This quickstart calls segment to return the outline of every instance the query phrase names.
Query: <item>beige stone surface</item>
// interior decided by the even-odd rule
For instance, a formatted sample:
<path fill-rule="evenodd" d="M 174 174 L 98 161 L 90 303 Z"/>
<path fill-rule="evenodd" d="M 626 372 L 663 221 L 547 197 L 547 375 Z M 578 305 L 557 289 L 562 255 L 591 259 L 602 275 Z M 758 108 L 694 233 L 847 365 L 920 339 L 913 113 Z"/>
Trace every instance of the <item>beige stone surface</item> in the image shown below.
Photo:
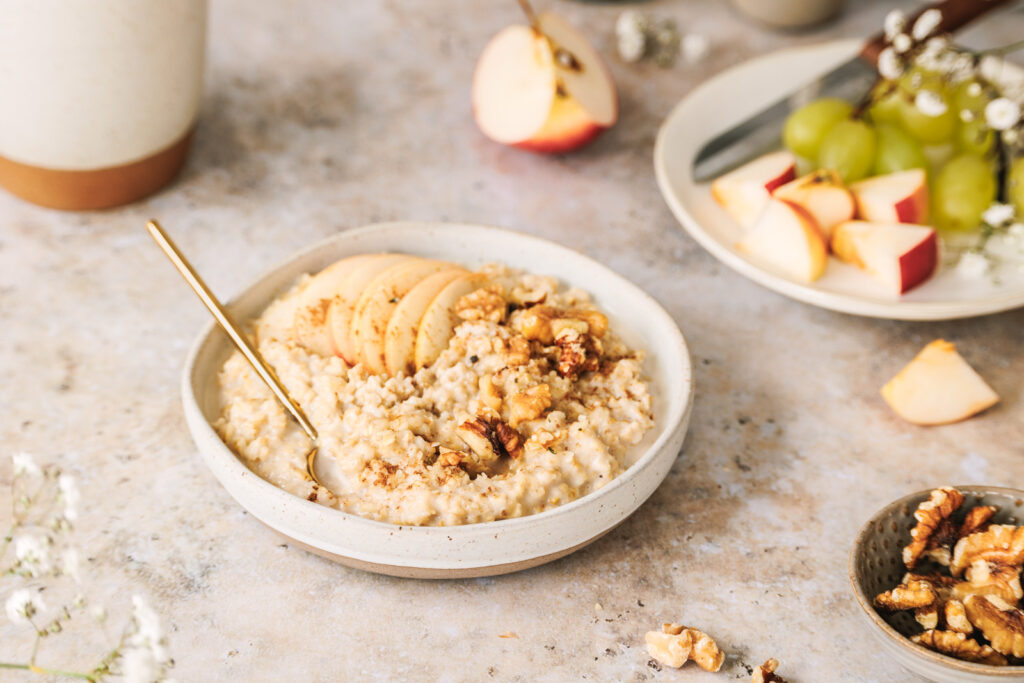
<path fill-rule="evenodd" d="M 213 2 L 207 94 L 193 155 L 179 183 L 145 202 L 119 210 L 88 214 L 56 213 L 0 196 L 0 510 L 7 510 L 8 451 L 27 450 L 76 474 L 85 493 L 76 538 L 85 560 L 84 591 L 109 607 L 112 634 L 124 620 L 132 592 L 147 595 L 165 620 L 179 680 L 734 680 L 770 656 L 781 660 L 780 673 L 794 681 L 904 681 L 915 679 L 879 655 L 857 612 L 847 578 L 847 553 L 856 530 L 878 507 L 910 491 L 947 483 L 1024 483 L 1024 311 L 962 321 L 915 324 L 862 319 L 819 310 L 769 292 L 722 267 L 679 229 L 657 192 L 650 161 L 657 127 L 674 103 L 701 80 L 747 58 L 784 46 L 865 33 L 879 24 L 892 2 L 851 2 L 841 21 L 808 32 L 780 35 L 743 21 L 721 0 L 661 1 L 635 7 L 675 17 L 683 29 L 707 35 L 713 48 L 707 62 L 664 70 L 608 58 L 623 97 L 621 122 L 592 146 L 571 156 L 544 158 L 498 146 L 481 137 L 471 119 L 468 91 L 474 59 L 490 35 L 518 18 L 515 2 L 256 2 Z M 233 502 L 200 462 L 183 421 L 178 386 L 183 356 L 207 315 L 142 229 L 148 217 L 158 217 L 218 293 L 229 295 L 288 254 L 338 230 L 389 219 L 444 219 L 500 225 L 551 238 L 580 250 L 626 275 L 657 298 L 680 323 L 694 354 L 697 394 L 690 434 L 676 465 L 657 493 L 621 527 L 569 558 L 531 571 L 492 579 L 445 582 L 398 580 L 341 568 L 293 547 L 255 521 Z M 966 423 L 927 430 L 907 425 L 887 409 L 877 390 L 929 340 L 947 337 L 1004 399 L 997 407 Z M 715 637 L 728 654 L 722 673 L 659 671 L 649 665 L 642 635 L 667 620 L 695 626 Z M 44 642 L 39 663 L 87 668 L 106 641 L 88 626 Z M 611 56 L 613 19 L 625 5 L 549 2 L 578 23 Z M 0 621 L 0 660 L 24 660 L 32 644 L 26 630 Z M 1008 42 L 1024 28 L 1020 10 L 974 34 L 983 42 Z M 12 580 L 0 577 L 1 600 Z"/>

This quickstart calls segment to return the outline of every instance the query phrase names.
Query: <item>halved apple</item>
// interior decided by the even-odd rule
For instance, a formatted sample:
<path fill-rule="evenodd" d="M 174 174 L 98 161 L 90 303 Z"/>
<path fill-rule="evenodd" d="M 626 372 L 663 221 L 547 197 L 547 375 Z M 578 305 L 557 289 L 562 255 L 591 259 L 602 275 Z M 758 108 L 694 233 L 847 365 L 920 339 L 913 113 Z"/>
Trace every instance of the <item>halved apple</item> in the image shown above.
<path fill-rule="evenodd" d="M 796 178 L 796 159 L 792 153 L 783 150 L 762 156 L 716 179 L 711 186 L 711 193 L 715 200 L 744 228 L 750 228 L 767 204 L 773 191 Z"/>
<path fill-rule="evenodd" d="M 798 205 L 779 199 L 768 199 L 767 204 L 748 234 L 737 244 L 737 248 L 781 270 L 796 279 L 810 283 L 822 276 L 827 266 L 827 249 L 825 240 L 811 215 Z"/>
<path fill-rule="evenodd" d="M 416 337 L 422 319 L 429 305 L 446 286 L 457 278 L 467 274 L 467 270 L 456 268 L 436 273 L 425 278 L 411 289 L 401 300 L 392 314 L 387 326 L 384 339 L 386 369 L 392 377 L 400 372 L 411 374 L 416 370 L 415 361 Z"/>
<path fill-rule="evenodd" d="M 345 281 L 354 269 L 367 259 L 364 255 L 342 259 L 328 266 L 312 277 L 303 289 L 295 295 L 294 308 L 292 323 L 295 341 L 306 349 L 325 356 L 333 355 L 334 349 L 330 329 L 327 324 L 327 311 L 331 301 L 342 288 Z M 281 323 L 288 312 L 284 305 L 270 316 L 270 321 L 280 317 Z M 270 329 L 265 325 L 264 330 Z"/>
<path fill-rule="evenodd" d="M 831 241 L 832 251 L 841 260 L 852 264 L 866 271 L 880 281 L 894 294 L 902 294 L 923 282 L 933 274 L 938 262 L 938 245 L 935 230 L 927 226 L 908 224 L 875 223 L 856 220 L 841 223 L 834 229 Z"/>
<path fill-rule="evenodd" d="M 617 93 L 609 71 L 598 53 L 582 35 L 564 19 L 549 11 L 538 15 L 536 28 L 520 25 L 508 26 L 492 38 L 483 51 L 475 69 L 472 90 L 474 116 L 482 132 L 495 141 L 537 152 L 556 153 L 569 151 L 585 144 L 616 122 L 618 115 Z"/>
<path fill-rule="evenodd" d="M 354 365 L 359 361 L 352 327 L 354 310 L 358 301 L 368 284 L 383 271 L 397 264 L 411 260 L 415 257 L 403 254 L 377 254 L 356 265 L 345 280 L 341 289 L 330 303 L 327 312 L 327 324 L 331 334 L 334 352 L 350 365 Z"/>
<path fill-rule="evenodd" d="M 455 328 L 460 321 L 455 311 L 456 305 L 461 297 L 487 285 L 487 278 L 478 274 L 472 273 L 461 276 L 444 287 L 427 308 L 420 322 L 416 337 L 415 365 L 417 370 L 433 363 L 448 345 Z"/>
<path fill-rule="evenodd" d="M 772 193 L 773 197 L 791 202 L 805 209 L 815 220 L 827 243 L 833 229 L 838 223 L 852 219 L 855 213 L 856 205 L 850 191 L 843 186 L 841 179 L 835 171 L 822 169 L 796 179 L 778 187 Z"/>
<path fill-rule="evenodd" d="M 893 410 L 904 419 L 917 425 L 935 425 L 951 423 L 966 419 L 998 403 L 999 397 L 956 350 L 954 344 L 939 338 L 930 343 L 905 367 L 882 388 L 881 394 Z"/>
<path fill-rule="evenodd" d="M 354 336 L 358 359 L 369 372 L 379 374 L 386 372 L 384 338 L 389 320 L 400 302 L 413 287 L 429 275 L 453 268 L 453 264 L 425 259 L 415 259 L 410 262 L 400 263 L 382 272 L 367 285 L 354 310 L 353 325 Z"/>
<path fill-rule="evenodd" d="M 928 220 L 929 196 L 927 178 L 924 169 L 910 169 L 885 175 L 865 179 L 851 184 L 849 188 L 856 200 L 858 217 L 864 220 L 877 222 L 925 224 Z"/>

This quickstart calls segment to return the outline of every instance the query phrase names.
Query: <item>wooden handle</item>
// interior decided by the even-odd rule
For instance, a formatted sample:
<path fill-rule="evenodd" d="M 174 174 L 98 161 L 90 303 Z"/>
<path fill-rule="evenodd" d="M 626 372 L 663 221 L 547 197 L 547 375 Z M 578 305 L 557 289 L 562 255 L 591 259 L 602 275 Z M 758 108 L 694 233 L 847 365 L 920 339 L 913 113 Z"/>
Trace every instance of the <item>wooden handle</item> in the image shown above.
<path fill-rule="evenodd" d="M 933 8 L 940 11 L 942 15 L 941 21 L 933 34 L 947 33 L 955 31 L 993 9 L 1007 4 L 1012 0 L 947 0 L 931 5 L 908 17 L 907 21 L 908 31 L 923 12 Z M 869 39 L 865 44 L 860 53 L 860 58 L 873 65 L 877 64 L 878 55 L 887 44 L 884 33 L 880 32 Z"/>

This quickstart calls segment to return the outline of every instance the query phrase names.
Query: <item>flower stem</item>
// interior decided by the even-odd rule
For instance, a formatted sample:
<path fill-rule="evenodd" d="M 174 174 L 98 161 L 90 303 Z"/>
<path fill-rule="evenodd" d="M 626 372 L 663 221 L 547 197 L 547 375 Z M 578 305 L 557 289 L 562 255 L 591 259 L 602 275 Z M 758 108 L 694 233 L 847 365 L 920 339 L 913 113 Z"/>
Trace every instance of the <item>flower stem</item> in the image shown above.
<path fill-rule="evenodd" d="M 1024 40 L 1019 40 L 1004 46 L 980 51 L 976 54 L 983 55 L 1005 55 L 1016 51 L 1020 49 L 1024 48 Z"/>
<path fill-rule="evenodd" d="M 8 669 L 29 671 L 36 674 L 43 675 L 53 675 L 86 680 L 91 681 L 98 681 L 93 675 L 80 672 L 67 671 L 42 667 L 32 664 L 21 664 L 5 662 L 0 661 L 0 669 Z"/>

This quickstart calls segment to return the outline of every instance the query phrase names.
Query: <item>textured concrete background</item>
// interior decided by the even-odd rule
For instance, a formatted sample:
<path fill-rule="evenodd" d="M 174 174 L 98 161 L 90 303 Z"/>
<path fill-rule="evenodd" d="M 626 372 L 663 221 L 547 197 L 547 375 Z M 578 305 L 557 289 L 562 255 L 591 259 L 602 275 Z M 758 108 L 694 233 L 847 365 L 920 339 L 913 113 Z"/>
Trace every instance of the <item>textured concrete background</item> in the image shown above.
<path fill-rule="evenodd" d="M 891 3 L 857 0 L 838 22 L 802 34 L 778 34 L 743 21 L 721 0 L 675 0 L 640 4 L 710 38 L 710 58 L 698 66 L 625 65 L 613 55 L 612 25 L 624 5 L 548 2 L 585 29 L 606 55 L 621 91 L 622 120 L 593 146 L 567 157 L 543 158 L 494 145 L 479 134 L 471 119 L 468 94 L 474 60 L 491 34 L 520 18 L 514 2 L 266 2 L 213 1 L 207 95 L 193 155 L 179 183 L 149 200 L 117 211 L 77 215 L 45 211 L 0 193 L 0 440 L 5 450 L 27 450 L 78 475 L 86 495 L 76 536 L 87 559 L 88 593 L 111 608 L 111 625 L 127 613 L 131 592 L 149 595 L 169 628 L 178 680 L 706 680 L 746 679 L 746 668 L 774 655 L 789 680 L 905 681 L 913 678 L 877 654 L 848 586 L 847 553 L 856 530 L 878 507 L 910 491 L 946 483 L 1020 484 L 1024 479 L 1024 422 L 1021 418 L 1024 311 L 965 321 L 917 324 L 860 319 L 816 309 L 768 292 L 718 264 L 679 229 L 657 192 L 650 160 L 657 126 L 673 105 L 700 81 L 738 62 L 778 48 L 864 34 L 878 26 Z M 143 231 L 144 220 L 159 217 L 213 288 L 226 297 L 293 251 L 346 228 L 391 219 L 446 219 L 506 226 L 569 244 L 629 277 L 659 300 L 681 325 L 694 355 L 698 398 L 686 446 L 666 482 L 632 518 L 597 543 L 558 563 L 503 578 L 435 583 L 392 579 L 345 569 L 291 547 L 239 509 L 200 462 L 183 422 L 178 387 L 182 357 L 207 315 Z M 902 423 L 880 400 L 877 389 L 927 342 L 940 335 L 952 340 L 1004 399 L 998 407 L 964 424 L 925 430 Z M 722 674 L 654 670 L 643 648 L 643 633 L 671 619 L 709 632 L 729 654 Z M 88 667 L 105 640 L 85 625 L 43 645 L 41 664 Z M 25 659 L 31 643 L 23 630 L 1 623 L 0 660 Z M 976 33 L 981 42 L 1010 42 L 1024 29 L 1021 11 Z M 5 455 L 0 466 L 0 511 L 11 471 Z"/>

